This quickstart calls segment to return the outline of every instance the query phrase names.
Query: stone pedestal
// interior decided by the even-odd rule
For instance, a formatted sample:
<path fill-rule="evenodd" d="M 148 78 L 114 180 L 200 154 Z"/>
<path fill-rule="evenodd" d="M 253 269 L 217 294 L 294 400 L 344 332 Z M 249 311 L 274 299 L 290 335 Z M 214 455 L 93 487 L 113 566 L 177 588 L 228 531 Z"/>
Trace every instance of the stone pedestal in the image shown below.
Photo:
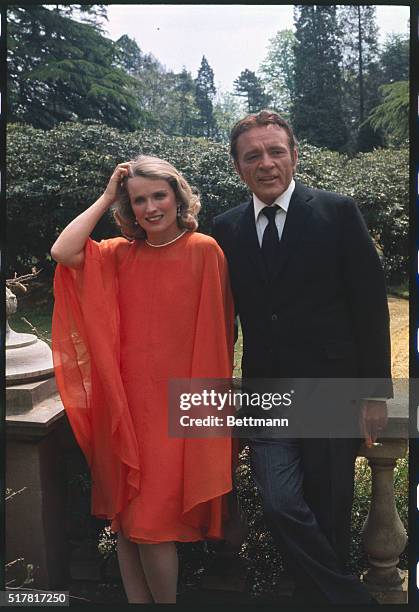
<path fill-rule="evenodd" d="M 26 564 L 32 564 L 34 568 L 33 574 L 34 582 L 29 586 L 34 588 L 53 589 L 64 588 L 68 583 L 68 547 L 64 519 L 66 511 L 66 476 L 62 450 L 62 436 L 66 434 L 66 422 L 62 405 L 56 393 L 42 398 L 47 389 L 37 386 L 23 385 L 21 405 L 14 410 L 21 414 L 8 414 L 6 418 L 7 447 L 6 452 L 6 487 L 16 491 L 23 490 L 20 494 L 15 496 L 6 503 L 6 562 L 20 558 L 24 558 Z M 9 397 L 18 396 L 18 388 L 8 389 L 9 399 L 8 406 L 12 407 Z M 22 405 L 27 408 L 32 400 L 32 409 L 23 412 Z M 40 402 L 34 401 L 40 398 Z"/>
<path fill-rule="evenodd" d="M 51 350 L 49 346 L 32 334 L 14 332 L 6 321 L 6 376 L 7 384 L 19 383 L 25 381 L 41 380 L 53 376 L 53 366 Z"/>
<path fill-rule="evenodd" d="M 36 406 L 57 392 L 55 378 L 49 378 L 47 379 L 34 382 L 30 382 L 23 384 L 18 384 L 6 387 L 6 396 L 7 412 L 8 416 L 25 414 L 32 410 Z M 38 413 L 33 413 L 32 419 L 37 418 Z"/>
<path fill-rule="evenodd" d="M 58 397 L 53 370 L 52 352 L 48 344 L 32 334 L 18 333 L 12 330 L 6 320 L 5 340 L 6 353 L 6 486 L 12 493 L 6 504 L 6 562 L 14 568 L 19 564 L 14 562 L 18 559 L 27 567 L 32 566 L 31 583 L 24 585 L 32 588 L 51 589 L 65 588 L 68 583 L 68 556 L 67 535 L 65 526 L 67 482 L 63 448 L 63 435 L 68 429 L 63 407 Z M 6 286 L 6 317 L 13 315 L 17 308 L 17 298 Z M 14 576 L 7 576 L 6 581 L 11 580 Z M 21 586 L 21 581 L 12 585 Z"/>

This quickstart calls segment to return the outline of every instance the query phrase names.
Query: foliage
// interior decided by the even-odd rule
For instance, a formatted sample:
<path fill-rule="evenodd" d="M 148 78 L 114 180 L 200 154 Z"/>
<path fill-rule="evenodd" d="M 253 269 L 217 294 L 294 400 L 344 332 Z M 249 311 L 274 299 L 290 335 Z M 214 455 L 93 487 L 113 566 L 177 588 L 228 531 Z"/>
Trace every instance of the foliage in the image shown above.
<path fill-rule="evenodd" d="M 408 172 L 409 164 L 407 147 L 399 149 L 378 149 L 372 152 L 359 154 L 353 158 L 330 151 L 320 151 L 304 142 L 300 148 L 300 160 L 298 175 L 302 181 L 311 186 L 339 192 L 354 198 L 359 205 L 371 233 L 384 255 L 384 265 L 388 282 L 395 283 L 407 278 L 408 262 L 408 229 L 409 223 Z"/>
<path fill-rule="evenodd" d="M 388 282 L 395 283 L 408 277 L 408 234 L 409 220 L 408 211 L 409 207 L 408 186 L 409 182 L 408 167 L 409 162 L 408 147 L 400 149 L 392 148 L 386 149 L 378 149 L 372 152 L 361 154 L 348 161 L 342 181 L 342 191 L 351 196 L 360 204 L 363 215 L 370 230 L 384 254 L 384 265 Z"/>
<path fill-rule="evenodd" d="M 107 12 L 107 6 L 103 4 L 59 4 L 54 6 L 54 10 L 61 15 L 65 17 L 70 17 L 76 19 L 81 22 L 86 23 L 94 27 L 99 31 L 103 31 L 102 21 L 108 21 Z"/>
<path fill-rule="evenodd" d="M 33 564 L 27 562 L 24 558 L 20 557 L 9 562 L 6 562 L 4 566 L 5 582 L 4 582 L 6 590 L 17 590 L 23 588 L 28 588 L 34 581 L 33 574 L 35 568 Z M 10 488 L 6 488 L 5 493 L 5 502 L 11 501 L 13 503 L 16 497 L 23 493 L 27 488 L 26 486 L 16 491 Z"/>
<path fill-rule="evenodd" d="M 128 35 L 124 34 L 115 42 L 115 64 L 120 68 L 124 70 L 131 76 L 138 76 L 141 71 L 147 64 L 153 63 L 158 64 L 157 60 L 153 61 L 155 58 L 150 55 L 144 55 L 135 40 L 130 38 Z"/>
<path fill-rule="evenodd" d="M 399 34 L 392 33 L 388 35 L 380 52 L 379 60 L 383 75 L 383 83 L 391 83 L 397 81 L 405 81 L 409 79 L 409 37 Z"/>
<path fill-rule="evenodd" d="M 293 105 L 295 86 L 295 49 L 296 39 L 293 31 L 289 29 L 277 31 L 274 37 L 269 40 L 268 48 L 266 56 L 259 69 L 267 94 L 271 98 L 270 107 L 287 117 L 290 113 Z"/>
<path fill-rule="evenodd" d="M 198 110 L 195 99 L 195 83 L 190 73 L 184 68 L 181 73 L 177 76 L 177 80 L 175 84 L 175 95 L 177 96 L 178 104 L 178 111 L 174 116 L 179 118 L 177 119 L 179 127 L 175 133 L 185 136 L 194 134 L 195 126 L 198 121 Z M 215 126 L 217 124 L 214 112 L 214 116 Z"/>
<path fill-rule="evenodd" d="M 244 106 L 243 101 L 232 94 L 227 92 L 222 92 L 218 91 L 214 106 L 214 117 L 216 125 L 216 133 L 214 138 L 218 141 L 228 143 L 231 130 L 236 122 L 240 120 L 246 113 Z"/>
<path fill-rule="evenodd" d="M 269 103 L 269 98 L 264 90 L 264 86 L 260 78 L 256 76 L 255 72 L 246 69 L 240 73 L 240 74 L 234 82 L 234 95 L 235 95 L 245 98 L 247 103 L 247 109 L 248 113 L 255 113 L 265 108 Z"/>
<path fill-rule="evenodd" d="M 197 134 L 206 137 L 211 137 L 215 131 L 215 124 L 213 112 L 213 103 L 216 93 L 216 89 L 214 83 L 214 73 L 205 56 L 202 57 L 201 63 L 195 83 L 195 100 L 198 111 Z"/>
<path fill-rule="evenodd" d="M 143 52 L 135 41 L 126 35 L 122 35 L 115 43 L 117 65 L 124 70 L 135 80 L 138 103 L 142 110 L 142 116 L 139 121 L 139 126 L 163 130 L 166 134 L 183 135 L 193 135 L 198 119 L 198 109 L 195 102 L 195 84 L 190 73 L 185 68 L 178 74 L 167 70 L 152 54 Z"/>
<path fill-rule="evenodd" d="M 368 462 L 365 458 L 358 458 L 356 464 L 355 479 L 354 502 L 352 510 L 352 521 L 351 525 L 352 529 L 350 560 L 350 564 L 354 571 L 363 572 L 368 569 L 368 560 L 362 548 L 362 529 L 367 516 L 371 497 L 371 473 Z M 408 482 L 408 458 L 406 457 L 398 460 L 395 468 L 394 477 L 395 500 L 397 511 L 407 532 L 408 530 L 408 509 L 409 505 Z M 408 553 L 407 549 L 402 553 L 398 566 L 402 569 L 408 569 Z"/>
<path fill-rule="evenodd" d="M 372 106 L 378 103 L 378 87 L 381 82 L 381 75 L 378 65 L 378 28 L 376 22 L 376 6 L 344 5 L 339 8 L 339 17 L 342 34 L 342 48 L 344 87 L 345 94 L 344 99 L 345 114 L 350 135 L 350 141 L 347 146 L 348 149 L 363 150 L 370 150 L 375 146 L 383 144 L 379 133 L 375 133 L 371 126 L 362 125 Z"/>
<path fill-rule="evenodd" d="M 297 135 L 314 145 L 335 150 L 343 149 L 347 139 L 347 135 L 342 106 L 342 98 L 340 36 L 336 15 L 336 6 L 317 6 L 297 5 L 294 10 L 296 44 L 295 49 L 295 97 L 292 112 L 292 123 Z"/>
<path fill-rule="evenodd" d="M 7 193 L 8 201 L 8 228 L 9 240 L 7 257 L 10 274 L 23 272 L 35 265 L 44 269 L 52 268 L 48 253 L 53 241 L 66 224 L 97 199 L 102 192 L 117 162 L 131 159 L 140 153 L 151 154 L 162 157 L 173 163 L 201 193 L 200 231 L 210 233 L 212 217 L 243 201 L 247 196 L 247 189 L 234 170 L 225 144 L 199 138 L 167 136 L 157 131 L 138 130 L 129 134 L 97 123 L 64 123 L 50 131 L 37 130 L 27 125 L 8 125 Z M 302 143 L 300 149 L 299 178 L 308 185 L 347 194 L 354 197 L 360 206 L 370 230 L 377 239 L 384 253 L 388 277 L 394 282 L 401 282 L 407 273 L 408 181 L 408 149 L 378 150 L 352 158 Z M 118 230 L 106 215 L 93 234 L 96 239 L 118 235 Z"/>
<path fill-rule="evenodd" d="M 389 143 L 395 145 L 407 144 L 409 133 L 409 81 L 398 81 L 380 86 L 380 91 L 383 97 L 383 101 L 379 105 L 372 109 L 368 119 L 369 123 L 376 129 L 382 129 L 386 135 Z"/>
<path fill-rule="evenodd" d="M 23 7 L 13 6 L 8 7 L 8 121 L 23 121 L 40 128 L 51 128 L 61 121 L 75 121 L 88 118 L 96 119 L 121 129 L 135 129 L 142 114 L 135 93 L 136 82 L 126 73 L 114 65 L 114 46 L 112 41 L 102 36 L 95 26 L 77 22 L 63 15 L 59 6 L 51 9 L 41 5 Z"/>
<path fill-rule="evenodd" d="M 141 128 L 156 129 L 170 135 L 211 137 L 225 142 L 232 125 L 245 110 L 241 100 L 234 104 L 234 96 L 243 96 L 250 112 L 269 106 L 292 119 L 298 135 L 315 145 L 352 153 L 398 143 L 400 139 L 386 123 L 367 120 L 373 109 L 389 103 L 379 86 L 408 80 L 408 38 L 401 35 L 390 35 L 380 50 L 377 43 L 376 9 L 372 6 L 295 6 L 296 33 L 282 29 L 268 42 L 266 55 L 257 74 L 247 69 L 236 79 L 234 92 L 216 94 L 213 71 L 204 55 L 196 78 L 185 68 L 179 73 L 166 69 L 156 57 L 141 50 L 136 41 L 125 34 L 115 42 L 105 36 L 102 22 L 107 19 L 106 5 L 70 5 L 8 6 L 8 121 L 29 123 L 35 127 L 50 129 L 63 121 L 98 120 L 107 125 L 130 131 Z M 403 130 L 407 120 L 402 116 Z"/>
<path fill-rule="evenodd" d="M 213 135 L 215 127 L 212 114 L 212 98 L 215 91 L 212 71 L 207 62 L 203 74 L 198 74 L 197 85 L 189 72 L 184 69 L 178 74 L 165 68 L 152 54 L 143 52 L 135 41 L 125 34 L 115 42 L 105 36 L 96 21 L 105 15 L 100 5 L 82 7 L 59 5 L 54 8 L 39 5 L 31 7 L 10 7 L 8 13 L 8 122 L 22 122 L 49 130 L 62 121 L 76 121 L 86 119 L 99 120 L 108 125 L 131 131 L 146 126 L 150 129 L 160 129 L 166 133 L 177 135 Z M 210 70 L 212 74 L 212 90 L 206 80 Z M 81 23 L 70 18 L 75 16 L 92 24 Z M 201 115 L 197 104 L 201 104 Z"/>

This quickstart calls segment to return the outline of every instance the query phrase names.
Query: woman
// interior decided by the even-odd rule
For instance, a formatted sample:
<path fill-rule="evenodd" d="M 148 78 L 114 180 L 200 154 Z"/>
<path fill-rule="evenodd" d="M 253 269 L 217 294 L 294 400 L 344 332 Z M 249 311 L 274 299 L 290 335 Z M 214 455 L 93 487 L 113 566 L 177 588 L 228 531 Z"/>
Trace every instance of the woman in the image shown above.
<path fill-rule="evenodd" d="M 222 522 L 226 517 L 226 495 L 231 489 L 231 441 L 227 438 L 180 439 L 168 437 L 167 386 L 171 378 L 227 378 L 231 376 L 232 361 L 233 311 L 225 259 L 221 250 L 212 238 L 195 232 L 200 204 L 187 182 L 173 166 L 157 157 L 140 156 L 136 160 L 118 165 L 101 197 L 66 227 L 52 247 L 51 254 L 58 263 L 54 285 L 53 354 L 58 387 L 77 440 L 86 456 L 92 473 L 92 513 L 112 521 L 112 530 L 118 533 L 117 554 L 129 603 L 175 603 L 178 566 L 175 542 L 222 538 Z M 124 237 L 95 242 L 88 237 L 102 216 L 111 206 Z"/>

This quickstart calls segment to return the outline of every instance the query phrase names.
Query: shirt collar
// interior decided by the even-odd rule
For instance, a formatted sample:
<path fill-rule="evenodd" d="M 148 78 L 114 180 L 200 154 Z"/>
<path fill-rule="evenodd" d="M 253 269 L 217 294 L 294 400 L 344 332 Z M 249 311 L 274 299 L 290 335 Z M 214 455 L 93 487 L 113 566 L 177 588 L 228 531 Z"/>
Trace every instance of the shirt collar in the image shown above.
<path fill-rule="evenodd" d="M 294 179 L 292 179 L 287 189 L 280 195 L 276 198 L 272 205 L 275 204 L 282 208 L 286 214 L 288 209 L 291 197 L 295 188 L 295 183 Z M 255 219 L 257 222 L 260 212 L 268 205 L 263 202 L 254 194 L 253 195 L 254 211 L 255 215 Z"/>

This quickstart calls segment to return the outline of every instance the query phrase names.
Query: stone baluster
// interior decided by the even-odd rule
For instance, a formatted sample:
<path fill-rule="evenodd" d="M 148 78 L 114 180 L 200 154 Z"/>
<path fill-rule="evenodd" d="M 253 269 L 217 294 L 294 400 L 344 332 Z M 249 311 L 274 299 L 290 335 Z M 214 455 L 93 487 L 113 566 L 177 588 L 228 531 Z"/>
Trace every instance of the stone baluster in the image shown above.
<path fill-rule="evenodd" d="M 362 534 L 363 545 L 369 559 L 370 567 L 364 576 L 364 580 L 370 590 L 381 603 L 406 603 L 406 576 L 398 568 L 399 557 L 407 544 L 407 535 L 396 509 L 394 487 L 394 469 L 398 458 L 404 457 L 407 449 L 407 440 L 399 439 L 387 439 L 382 441 L 382 446 L 369 449 L 364 448 L 361 454 L 367 457 L 372 473 L 372 497 L 369 513 L 364 525 Z"/>

